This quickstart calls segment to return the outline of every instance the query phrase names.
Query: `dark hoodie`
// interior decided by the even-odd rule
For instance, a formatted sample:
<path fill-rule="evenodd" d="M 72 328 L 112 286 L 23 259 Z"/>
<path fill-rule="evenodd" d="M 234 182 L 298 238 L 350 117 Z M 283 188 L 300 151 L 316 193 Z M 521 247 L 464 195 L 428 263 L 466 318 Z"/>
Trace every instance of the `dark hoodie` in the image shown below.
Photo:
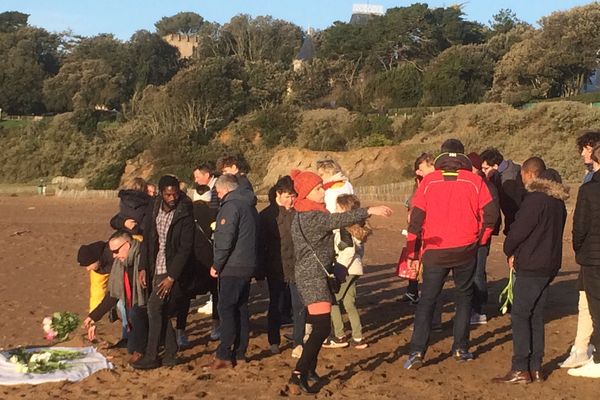
<path fill-rule="evenodd" d="M 259 231 L 259 218 L 255 207 L 256 198 L 251 190 L 240 187 L 226 195 L 221 204 L 221 208 L 216 219 L 216 229 L 214 233 L 214 265 L 220 277 L 230 276 L 248 278 L 255 276 L 257 267 L 257 238 Z"/>
<path fill-rule="evenodd" d="M 129 232 L 133 234 L 142 234 L 142 226 L 147 222 L 145 221 L 147 214 L 148 206 L 151 202 L 152 198 L 144 192 L 129 189 L 127 190 L 120 190 L 118 194 L 120 201 L 119 207 L 120 209 L 119 214 L 116 215 L 111 219 L 110 224 L 112 228 L 117 230 L 122 229 L 129 230 L 124 227 L 125 220 L 132 219 L 137 222 L 137 226 Z"/>
<path fill-rule="evenodd" d="M 504 253 L 509 257 L 515 255 L 514 265 L 517 276 L 544 277 L 554 278 L 561 267 L 563 234 L 567 214 L 564 201 L 569 198 L 568 188 L 561 184 L 550 180 L 537 178 L 526 187 L 527 191 L 504 243 Z"/>

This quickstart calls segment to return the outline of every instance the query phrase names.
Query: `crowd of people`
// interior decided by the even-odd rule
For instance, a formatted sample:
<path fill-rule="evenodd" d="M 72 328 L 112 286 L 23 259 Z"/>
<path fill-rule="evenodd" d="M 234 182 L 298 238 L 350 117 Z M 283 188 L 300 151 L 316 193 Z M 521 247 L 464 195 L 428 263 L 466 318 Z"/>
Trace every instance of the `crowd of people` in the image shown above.
<path fill-rule="evenodd" d="M 319 160 L 314 171 L 293 170 L 278 180 L 268 193 L 269 204 L 258 213 L 255 191 L 234 156 L 224 156 L 214 165 L 204 163 L 193 170 L 194 187 L 188 189 L 175 175 L 164 175 L 155 187 L 139 177 L 119 193 L 119 212 L 109 221 L 115 231 L 108 240 L 82 245 L 77 259 L 90 273 L 90 311 L 84 322 L 90 341 L 96 338 L 96 323 L 105 315 L 122 321 L 122 344 L 127 346 L 131 367 L 141 370 L 178 365 L 177 351 L 190 345 L 185 330 L 191 302 L 196 296 L 210 294 L 210 301 L 198 311 L 212 313 L 211 339 L 219 342 L 213 361 L 204 367 L 208 370 L 229 369 L 246 360 L 249 340 L 249 299 L 251 280 L 267 281 L 269 296 L 267 323 L 269 350 L 273 355 L 281 353 L 281 326 L 291 325 L 292 356 L 298 360 L 288 383 L 299 391 L 315 393 L 319 390 L 318 357 L 321 348 L 352 347 L 360 351 L 372 344 L 363 333 L 357 302 L 357 284 L 364 272 L 365 243 L 372 232 L 368 219 L 372 216 L 390 217 L 392 210 L 388 206 L 363 207 L 350 182 L 334 159 Z M 403 368 L 416 370 L 424 364 L 431 331 L 440 328 L 440 295 L 448 275 L 452 274 L 456 301 L 453 328 L 454 342 L 451 351 L 458 363 L 475 359 L 469 348 L 470 325 L 485 324 L 488 298 L 486 262 L 492 240 L 502 232 L 508 269 L 515 276 L 511 314 L 513 354 L 510 372 L 493 380 L 500 383 L 543 382 L 542 360 L 544 353 L 544 309 L 549 287 L 561 267 L 568 188 L 563 185 L 560 175 L 537 156 L 518 165 L 493 148 L 468 155 L 461 141 L 448 139 L 436 155 L 424 153 L 414 163 L 416 190 L 407 202 L 406 263 L 418 278 L 409 280 L 406 292 L 398 298 L 416 306 L 410 350 Z M 568 358 L 561 364 L 573 376 L 600 377 L 600 333 L 600 296 L 600 202 L 593 200 L 600 192 L 600 132 L 586 132 L 577 141 L 587 172 L 577 198 L 572 235 L 577 264 L 581 265 L 577 337 Z M 342 311 L 346 311 L 352 333 L 347 336 Z"/>

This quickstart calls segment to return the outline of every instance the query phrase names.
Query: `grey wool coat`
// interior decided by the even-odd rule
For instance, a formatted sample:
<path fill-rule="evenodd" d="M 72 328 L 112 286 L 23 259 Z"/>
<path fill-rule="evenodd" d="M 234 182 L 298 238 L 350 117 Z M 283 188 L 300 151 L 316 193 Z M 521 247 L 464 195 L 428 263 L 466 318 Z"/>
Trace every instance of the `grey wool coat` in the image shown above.
<path fill-rule="evenodd" d="M 332 264 L 335 256 L 334 249 L 334 230 L 349 226 L 363 221 L 369 217 L 366 207 L 346 212 L 331 214 L 319 211 L 297 212 L 292 223 L 292 235 L 295 257 L 295 278 L 298 291 L 304 306 L 319 302 L 332 302 L 332 295 L 327 284 L 327 277 L 315 255 L 326 268 Z M 302 232 L 307 239 L 303 237 Z"/>

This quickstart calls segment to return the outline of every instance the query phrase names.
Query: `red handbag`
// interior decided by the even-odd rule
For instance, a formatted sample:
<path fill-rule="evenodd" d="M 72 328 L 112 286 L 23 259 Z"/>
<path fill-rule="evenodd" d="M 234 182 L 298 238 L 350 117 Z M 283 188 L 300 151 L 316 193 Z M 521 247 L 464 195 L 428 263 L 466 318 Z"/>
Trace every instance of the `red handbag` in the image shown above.
<path fill-rule="evenodd" d="M 407 248 L 403 247 L 397 267 L 396 272 L 397 276 L 401 278 L 412 280 L 417 280 L 417 271 L 409 267 L 408 260 L 408 255 Z"/>

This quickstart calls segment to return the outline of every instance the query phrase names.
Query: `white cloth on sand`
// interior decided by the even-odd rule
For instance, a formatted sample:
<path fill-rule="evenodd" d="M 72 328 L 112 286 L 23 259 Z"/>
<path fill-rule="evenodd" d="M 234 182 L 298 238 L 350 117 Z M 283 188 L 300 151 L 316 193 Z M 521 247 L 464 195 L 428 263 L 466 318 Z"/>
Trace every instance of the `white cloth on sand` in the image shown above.
<path fill-rule="evenodd" d="M 0 352 L 0 385 L 40 384 L 43 383 L 65 381 L 76 382 L 84 379 L 96 372 L 103 369 L 112 369 L 113 365 L 101 354 L 92 347 L 41 347 L 27 349 L 27 351 L 62 350 L 79 351 L 86 355 L 82 358 L 65 361 L 69 368 L 48 373 L 23 373 L 17 372 L 17 366 L 7 360 L 10 358 L 9 351 Z"/>

